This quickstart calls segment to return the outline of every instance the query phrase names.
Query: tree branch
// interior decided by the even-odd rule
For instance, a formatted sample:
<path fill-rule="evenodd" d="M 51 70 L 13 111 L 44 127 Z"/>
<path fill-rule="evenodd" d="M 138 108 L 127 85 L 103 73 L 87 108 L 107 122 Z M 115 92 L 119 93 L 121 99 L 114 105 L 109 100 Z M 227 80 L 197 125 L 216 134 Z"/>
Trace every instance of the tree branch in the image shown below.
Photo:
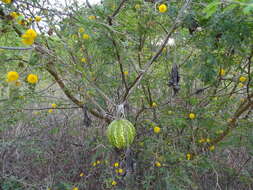
<path fill-rule="evenodd" d="M 62 80 L 61 80 L 59 76 L 55 70 L 54 65 L 51 61 L 49 64 L 48 62 L 46 69 L 54 78 L 60 87 L 63 91 L 66 96 L 74 103 L 81 108 L 83 107 L 84 103 L 83 103 L 74 97 L 71 93 L 66 87 Z M 107 117 L 106 114 L 101 114 L 96 111 L 93 109 L 89 109 L 89 112 L 96 117 L 101 119 L 105 119 L 108 123 L 110 120 L 111 119 Z"/>
<path fill-rule="evenodd" d="M 108 21 L 109 25 L 112 25 L 112 21 L 114 17 L 118 14 L 120 10 L 123 6 L 124 4 L 127 0 L 122 0 L 120 4 L 117 9 L 116 9 L 112 15 L 113 16 L 108 16 Z"/>
<path fill-rule="evenodd" d="M 228 126 L 224 132 L 219 136 L 213 140 L 212 140 L 210 144 L 213 145 L 217 144 L 218 143 L 224 139 L 230 132 L 232 130 L 237 127 L 236 122 L 243 113 L 253 106 L 253 101 L 250 99 L 253 98 L 253 92 L 249 97 L 248 99 L 245 99 L 243 103 L 242 103 L 234 114 L 231 120 L 228 124 Z"/>

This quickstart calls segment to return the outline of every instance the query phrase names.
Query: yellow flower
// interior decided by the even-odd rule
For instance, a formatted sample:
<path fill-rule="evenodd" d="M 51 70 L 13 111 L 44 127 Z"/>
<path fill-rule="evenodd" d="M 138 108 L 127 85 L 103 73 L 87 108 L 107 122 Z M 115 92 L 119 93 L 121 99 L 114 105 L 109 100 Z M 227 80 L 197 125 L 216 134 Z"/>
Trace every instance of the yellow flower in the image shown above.
<path fill-rule="evenodd" d="M 31 18 L 32 17 L 28 18 L 29 22 L 32 22 L 34 20 Z"/>
<path fill-rule="evenodd" d="M 213 145 L 209 147 L 209 150 L 212 151 L 215 149 L 215 146 Z"/>
<path fill-rule="evenodd" d="M 0 0 L 3 2 L 7 4 L 10 4 L 11 2 L 11 0 Z"/>
<path fill-rule="evenodd" d="M 78 190 L 78 187 L 75 187 L 71 190 Z"/>
<path fill-rule="evenodd" d="M 84 28 L 80 27 L 82 28 L 79 28 L 78 32 L 79 30 L 79 33 L 83 33 L 84 32 Z"/>
<path fill-rule="evenodd" d="M 167 6 L 165 4 L 161 4 L 159 7 L 159 12 L 163 13 L 167 11 Z"/>
<path fill-rule="evenodd" d="M 43 19 L 39 16 L 36 16 L 35 19 L 36 22 L 39 22 Z"/>
<path fill-rule="evenodd" d="M 82 58 L 81 61 L 81 62 L 86 63 L 87 59 L 86 61 L 86 58 Z"/>
<path fill-rule="evenodd" d="M 127 71 L 122 72 L 125 74 L 123 75 L 128 75 L 130 73 Z"/>
<path fill-rule="evenodd" d="M 83 177 L 84 175 L 84 173 L 80 173 L 80 175 L 78 176 Z"/>
<path fill-rule="evenodd" d="M 87 34 L 83 34 L 82 38 L 83 36 L 83 40 L 84 38 L 86 40 L 90 38 L 91 37 Z"/>
<path fill-rule="evenodd" d="M 91 164 L 95 167 L 97 165 L 96 162 L 94 162 Z"/>
<path fill-rule="evenodd" d="M 239 83 L 240 84 L 238 84 L 240 88 L 241 86 L 241 88 L 245 86 L 243 83 Z"/>
<path fill-rule="evenodd" d="M 211 140 L 208 138 L 206 140 L 207 143 L 210 143 Z"/>
<path fill-rule="evenodd" d="M 206 139 L 202 138 L 197 141 L 200 143 L 204 143 L 206 141 L 204 140 Z"/>
<path fill-rule="evenodd" d="M 101 163 L 99 160 L 97 161 L 96 162 L 97 165 Z"/>
<path fill-rule="evenodd" d="M 136 4 L 135 7 L 135 9 L 140 9 L 141 8 L 140 4 Z"/>
<path fill-rule="evenodd" d="M 38 76 L 34 74 L 29 74 L 27 78 L 28 83 L 34 84 L 38 82 Z"/>
<path fill-rule="evenodd" d="M 54 103 L 50 105 L 53 107 L 51 108 L 56 108 L 58 106 Z"/>
<path fill-rule="evenodd" d="M 161 130 L 160 127 L 157 126 L 153 128 L 154 133 L 160 133 Z"/>
<path fill-rule="evenodd" d="M 190 119 L 195 119 L 196 117 L 197 116 L 193 113 L 190 113 L 189 116 Z"/>
<path fill-rule="evenodd" d="M 12 12 L 11 11 L 10 16 L 14 19 L 18 18 L 18 14 L 16 12 Z"/>
<path fill-rule="evenodd" d="M 22 36 L 22 40 L 21 40 L 23 44 L 28 45 L 32 45 L 34 43 L 34 39 L 32 38 L 27 37 L 27 38 L 24 36 Z"/>
<path fill-rule="evenodd" d="M 244 82 L 248 79 L 246 77 L 242 76 L 239 78 L 240 83 L 241 82 Z"/>
<path fill-rule="evenodd" d="M 157 161 L 155 163 L 156 168 L 157 167 L 161 167 L 161 163 Z"/>
<path fill-rule="evenodd" d="M 14 71 L 11 71 L 7 73 L 7 82 L 10 82 L 17 81 L 19 77 L 19 74 L 18 73 Z"/>
<path fill-rule="evenodd" d="M 36 38 L 37 36 L 37 35 L 36 31 L 32 29 L 28 29 L 25 33 L 27 35 L 33 38 Z"/>
<path fill-rule="evenodd" d="M 97 19 L 96 18 L 96 16 L 92 15 L 88 17 L 88 19 L 93 20 Z"/>
<path fill-rule="evenodd" d="M 154 101 L 151 106 L 154 107 L 158 106 L 157 105 Z"/>
<path fill-rule="evenodd" d="M 118 168 L 118 173 L 122 174 L 124 170 L 120 168 L 119 170 Z"/>
<path fill-rule="evenodd" d="M 118 161 L 117 163 L 116 161 L 114 164 L 114 167 L 118 167 L 119 165 Z"/>
<path fill-rule="evenodd" d="M 220 69 L 219 74 L 221 75 L 219 76 L 224 76 L 225 74 L 225 70 L 224 69 Z"/>
<path fill-rule="evenodd" d="M 35 39 L 37 36 L 37 35 L 36 31 L 32 29 L 28 29 L 21 37 L 22 39 L 22 43 L 24 43 L 26 45 L 31 45 L 33 44 Z"/>
<path fill-rule="evenodd" d="M 189 153 L 186 154 L 186 159 L 189 160 L 192 158 L 191 154 Z"/>
<path fill-rule="evenodd" d="M 113 180 L 111 184 L 114 186 L 117 185 L 117 182 Z"/>
<path fill-rule="evenodd" d="M 48 112 L 48 113 L 52 113 L 53 111 L 53 109 L 49 109 Z"/>

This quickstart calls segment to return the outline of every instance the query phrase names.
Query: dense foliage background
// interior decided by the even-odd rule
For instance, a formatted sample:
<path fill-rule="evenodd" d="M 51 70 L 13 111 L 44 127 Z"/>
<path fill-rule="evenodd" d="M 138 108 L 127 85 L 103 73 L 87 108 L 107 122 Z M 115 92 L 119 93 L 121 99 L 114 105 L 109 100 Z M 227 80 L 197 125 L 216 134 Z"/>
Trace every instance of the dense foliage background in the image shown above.
<path fill-rule="evenodd" d="M 0 190 L 39 189 L 64 190 L 100 189 L 191 190 L 226 190 L 253 190 L 253 116 L 252 112 L 253 104 L 252 62 L 253 52 L 253 0 L 171 0 L 165 1 L 145 0 L 104 0 L 100 4 L 92 5 L 87 1 L 84 5 L 77 2 L 68 3 L 62 8 L 46 0 L 16 1 L 0 0 L 0 170 Z M 129 149 L 118 150 L 110 145 L 105 134 L 106 129 L 110 122 L 119 117 L 125 117 L 134 124 L 137 134 L 134 142 Z M 8 81 L 9 71 L 18 72 L 19 78 L 13 82 Z M 28 31 L 31 27 L 38 35 L 27 39 Z M 31 74 L 39 79 L 32 82 L 27 78 Z M 166 6 L 167 10 L 161 10 L 160 5 Z"/>

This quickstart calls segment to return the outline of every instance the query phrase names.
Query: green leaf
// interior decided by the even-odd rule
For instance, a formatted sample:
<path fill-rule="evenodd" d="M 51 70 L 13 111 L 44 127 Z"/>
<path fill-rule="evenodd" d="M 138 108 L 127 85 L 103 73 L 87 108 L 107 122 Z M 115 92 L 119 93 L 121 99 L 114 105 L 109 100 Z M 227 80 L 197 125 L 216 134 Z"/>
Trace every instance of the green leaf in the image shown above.
<path fill-rule="evenodd" d="M 203 11 L 203 12 L 205 15 L 206 13 L 205 18 L 208 18 L 213 15 L 216 11 L 218 7 L 218 5 L 222 2 L 216 1 L 214 1 L 214 2 L 208 5 Z"/>
<path fill-rule="evenodd" d="M 253 4 L 251 4 L 247 6 L 243 9 L 243 13 L 246 15 L 250 14 L 253 10 Z"/>

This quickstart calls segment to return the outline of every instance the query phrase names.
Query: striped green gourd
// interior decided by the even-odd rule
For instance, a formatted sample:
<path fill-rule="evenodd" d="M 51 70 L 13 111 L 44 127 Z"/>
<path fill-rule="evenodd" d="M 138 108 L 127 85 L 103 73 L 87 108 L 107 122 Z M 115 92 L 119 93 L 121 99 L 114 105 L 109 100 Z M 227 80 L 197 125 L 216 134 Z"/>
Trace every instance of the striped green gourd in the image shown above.
<path fill-rule="evenodd" d="M 125 119 L 118 119 L 111 122 L 107 129 L 107 136 L 109 140 L 110 143 L 114 146 L 120 149 L 127 147 L 131 144 L 133 143 L 136 133 L 136 132 L 135 128 L 131 122 Z"/>

